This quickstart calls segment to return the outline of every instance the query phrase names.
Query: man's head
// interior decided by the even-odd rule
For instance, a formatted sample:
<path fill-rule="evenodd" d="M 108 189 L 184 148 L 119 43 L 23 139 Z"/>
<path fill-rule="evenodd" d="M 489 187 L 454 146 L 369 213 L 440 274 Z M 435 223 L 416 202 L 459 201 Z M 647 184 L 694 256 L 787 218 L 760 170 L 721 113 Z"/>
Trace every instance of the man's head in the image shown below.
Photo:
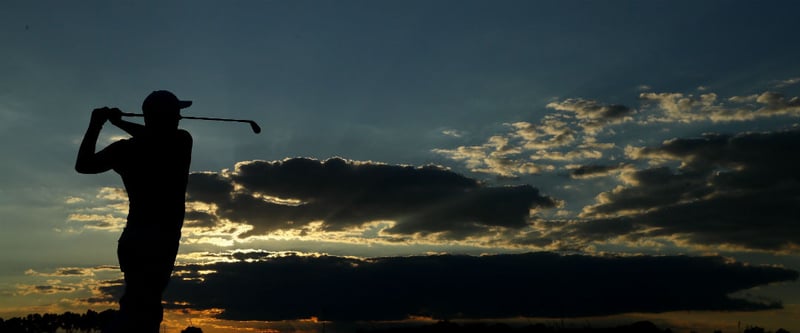
<path fill-rule="evenodd" d="M 180 100 L 171 92 L 164 90 L 158 90 L 151 93 L 147 96 L 142 105 L 145 120 L 145 124 L 147 128 L 157 131 L 165 131 L 177 129 L 178 123 L 180 119 L 180 110 L 191 106 L 192 102 Z"/>

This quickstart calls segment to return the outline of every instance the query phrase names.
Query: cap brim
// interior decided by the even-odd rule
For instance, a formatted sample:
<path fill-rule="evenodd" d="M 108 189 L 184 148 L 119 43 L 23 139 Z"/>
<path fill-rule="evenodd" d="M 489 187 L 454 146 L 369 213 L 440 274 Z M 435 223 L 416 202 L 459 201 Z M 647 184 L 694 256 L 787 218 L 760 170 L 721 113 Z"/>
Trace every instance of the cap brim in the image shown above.
<path fill-rule="evenodd" d="M 178 103 L 180 109 L 182 109 L 190 107 L 192 105 L 192 101 L 184 101 L 180 100 Z"/>

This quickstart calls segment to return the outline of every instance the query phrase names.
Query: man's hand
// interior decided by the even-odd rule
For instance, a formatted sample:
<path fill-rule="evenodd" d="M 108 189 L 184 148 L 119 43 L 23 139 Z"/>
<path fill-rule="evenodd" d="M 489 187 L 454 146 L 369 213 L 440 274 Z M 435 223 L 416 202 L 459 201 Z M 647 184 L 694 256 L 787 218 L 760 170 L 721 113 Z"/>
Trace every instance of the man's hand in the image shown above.
<path fill-rule="evenodd" d="M 102 107 L 93 110 L 90 123 L 91 126 L 100 127 L 106 122 L 110 120 L 114 124 L 119 123 L 122 115 L 122 111 L 117 108 Z"/>
<path fill-rule="evenodd" d="M 121 111 L 115 108 L 102 107 L 93 110 L 92 113 L 89 127 L 86 132 L 80 146 L 76 163 L 75 168 L 77 172 L 87 174 L 94 174 L 110 170 L 112 167 L 107 153 L 96 153 L 96 143 L 103 125 L 107 120 L 116 121 L 121 121 Z"/>

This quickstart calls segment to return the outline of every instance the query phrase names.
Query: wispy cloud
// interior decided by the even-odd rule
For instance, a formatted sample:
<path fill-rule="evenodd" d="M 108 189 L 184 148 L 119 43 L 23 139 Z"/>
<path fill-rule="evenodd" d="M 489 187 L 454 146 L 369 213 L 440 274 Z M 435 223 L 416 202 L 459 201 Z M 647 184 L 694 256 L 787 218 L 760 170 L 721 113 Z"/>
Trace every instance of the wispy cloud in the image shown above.
<path fill-rule="evenodd" d="M 618 173 L 624 170 L 632 168 L 632 166 L 625 164 L 609 165 L 590 164 L 586 165 L 568 165 L 567 167 L 570 171 L 570 177 L 574 179 L 585 179 L 603 177 Z"/>
<path fill-rule="evenodd" d="M 494 136 L 489 139 L 487 143 L 479 146 L 462 146 L 455 149 L 433 149 L 434 152 L 448 157 L 454 160 L 463 161 L 471 171 L 476 172 L 493 174 L 504 177 L 514 177 L 518 175 L 531 174 L 536 174 L 546 170 L 552 170 L 553 166 L 545 164 L 538 164 L 526 159 L 522 156 L 523 149 L 509 145 L 509 138 L 501 136 Z"/>
<path fill-rule="evenodd" d="M 31 276 L 56 277 L 90 277 L 95 276 L 97 272 L 113 270 L 112 271 L 118 270 L 118 267 L 114 266 L 97 266 L 95 267 L 64 267 L 58 268 L 52 272 L 42 272 L 31 269 L 27 270 L 24 274 Z"/>
<path fill-rule="evenodd" d="M 458 138 L 459 138 L 463 137 L 466 133 L 464 132 L 452 129 L 446 129 L 441 131 L 441 133 L 447 136 Z"/>
<path fill-rule="evenodd" d="M 65 293 L 73 293 L 78 289 L 74 286 L 62 285 L 59 283 L 53 283 L 55 284 L 43 285 L 30 285 L 22 284 L 17 286 L 17 290 L 16 295 L 25 296 L 33 294 L 43 294 L 47 295 Z"/>
<path fill-rule="evenodd" d="M 713 124 L 750 121 L 778 117 L 800 117 L 800 98 L 786 96 L 777 92 L 767 91 L 759 94 L 735 96 L 723 98 L 703 87 L 698 95 L 674 92 L 642 92 L 637 96 L 642 105 L 636 108 L 618 104 L 607 104 L 596 100 L 580 98 L 570 98 L 548 103 L 545 107 L 554 111 L 544 115 L 538 123 L 523 121 L 507 124 L 508 131 L 491 136 L 483 145 L 432 149 L 433 152 L 463 163 L 473 172 L 493 174 L 503 177 L 513 177 L 559 171 L 567 169 L 567 165 L 582 164 L 597 164 L 593 161 L 625 156 L 609 156 L 604 152 L 619 146 L 612 142 L 598 142 L 599 138 L 618 138 L 614 129 L 652 126 L 660 124 L 679 123 L 686 124 L 704 122 Z"/>
<path fill-rule="evenodd" d="M 558 102 L 554 102 L 547 104 L 546 108 L 574 113 L 578 121 L 578 125 L 583 128 L 586 133 L 591 135 L 595 135 L 602 131 L 605 126 L 613 124 L 619 124 L 633 119 L 632 117 L 637 111 L 621 104 L 603 104 L 597 101 L 578 98 L 576 99 L 568 99 Z"/>
<path fill-rule="evenodd" d="M 113 231 L 115 232 L 120 231 L 124 228 L 126 221 L 126 217 L 128 210 L 127 195 L 124 189 L 111 187 L 102 187 L 94 194 L 81 197 L 75 196 L 67 198 L 64 202 L 72 208 L 72 213 L 68 214 L 67 221 L 78 227 L 68 227 L 67 232 L 79 232 L 85 229 Z"/>
<path fill-rule="evenodd" d="M 508 132 L 490 137 L 485 144 L 474 146 L 461 146 L 454 149 L 434 149 L 433 152 L 464 163 L 473 172 L 493 174 L 503 177 L 514 177 L 555 171 L 557 168 L 553 162 L 571 162 L 590 159 L 597 159 L 603 156 L 602 151 L 613 148 L 613 144 L 597 142 L 596 136 L 606 125 L 624 122 L 629 118 L 624 115 L 632 111 L 623 106 L 615 105 L 602 105 L 594 101 L 578 100 L 566 100 L 562 102 L 549 104 L 550 107 L 560 111 L 570 111 L 578 116 L 561 112 L 545 116 L 538 124 L 523 121 L 506 124 Z"/>
<path fill-rule="evenodd" d="M 673 93 L 643 93 L 639 95 L 643 101 L 657 104 L 655 111 L 661 112 L 648 117 L 646 121 L 663 122 L 678 122 L 687 123 L 707 121 L 718 122 L 750 121 L 754 119 L 782 116 L 800 117 L 800 99 L 796 97 L 788 98 L 779 93 L 767 91 L 757 95 L 733 96 L 725 100 L 720 100 L 716 93 L 708 93 L 697 96 L 691 94 Z"/>
<path fill-rule="evenodd" d="M 776 83 L 775 88 L 784 88 L 800 83 L 800 77 L 794 77 L 796 78 L 791 78 L 779 81 Z"/>

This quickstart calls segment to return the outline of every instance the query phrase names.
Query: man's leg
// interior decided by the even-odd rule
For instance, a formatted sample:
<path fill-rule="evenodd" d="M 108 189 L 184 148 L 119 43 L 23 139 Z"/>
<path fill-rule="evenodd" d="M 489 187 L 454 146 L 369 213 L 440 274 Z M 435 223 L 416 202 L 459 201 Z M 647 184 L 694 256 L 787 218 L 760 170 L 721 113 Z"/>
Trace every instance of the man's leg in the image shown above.
<path fill-rule="evenodd" d="M 120 242 L 118 252 L 121 267 L 124 273 L 125 281 L 125 291 L 120 301 L 120 312 L 122 332 L 158 332 L 163 318 L 163 307 L 161 303 L 162 295 L 169 281 L 177 252 L 177 244 L 155 244 L 139 245 L 136 249 L 128 242 Z"/>
<path fill-rule="evenodd" d="M 125 273 L 125 291 L 120 301 L 120 311 L 123 327 L 122 332 L 147 332 L 157 333 L 161 322 L 163 318 L 163 309 L 161 303 L 161 290 L 154 290 L 153 285 L 152 276 L 154 272 L 145 269 L 141 270 L 128 269 Z"/>

